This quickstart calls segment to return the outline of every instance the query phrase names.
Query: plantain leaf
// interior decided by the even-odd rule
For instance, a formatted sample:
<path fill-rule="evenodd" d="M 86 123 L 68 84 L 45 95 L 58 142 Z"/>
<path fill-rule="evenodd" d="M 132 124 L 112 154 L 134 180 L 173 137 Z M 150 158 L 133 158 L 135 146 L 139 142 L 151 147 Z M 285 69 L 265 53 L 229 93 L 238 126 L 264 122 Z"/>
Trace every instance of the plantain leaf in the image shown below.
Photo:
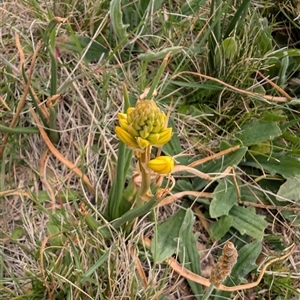
<path fill-rule="evenodd" d="M 197 238 L 193 232 L 193 230 L 195 219 L 194 215 L 191 209 L 189 207 L 186 211 L 179 233 L 179 238 L 180 244 L 179 258 L 182 263 L 185 263 L 185 267 L 194 273 L 199 275 L 201 274 L 200 265 L 200 257 L 197 246 Z M 196 298 L 200 300 L 200 296 L 202 293 L 202 286 L 192 281 L 188 281 L 189 284 Z"/>
<path fill-rule="evenodd" d="M 209 208 L 210 215 L 212 218 L 216 218 L 224 215 L 228 215 L 229 212 L 233 205 L 237 202 L 237 198 L 236 189 L 232 182 L 231 182 L 227 179 L 222 179 L 218 181 L 220 182 L 216 188 L 213 193 L 213 199 Z"/>
<path fill-rule="evenodd" d="M 110 13 L 111 23 L 114 31 L 120 41 L 126 40 L 128 38 L 128 34 L 126 30 L 127 26 L 128 28 L 130 26 L 128 24 L 124 25 L 122 18 L 123 16 L 121 8 L 121 0 L 112 0 L 110 4 Z"/>
<path fill-rule="evenodd" d="M 228 166 L 232 166 L 233 167 L 239 164 L 242 159 L 247 151 L 248 147 L 241 147 L 235 151 L 228 154 L 217 159 L 210 161 L 207 162 L 201 165 L 196 167 L 198 169 L 202 172 L 207 173 L 222 173 Z M 207 181 L 197 177 L 193 182 L 193 186 L 195 190 L 200 190 L 207 185 Z"/>
<path fill-rule="evenodd" d="M 241 131 L 236 134 L 236 138 L 237 138 L 241 141 L 243 145 L 247 146 L 252 145 L 259 144 L 259 143 L 274 139 L 276 137 L 280 136 L 282 133 L 277 123 L 275 122 L 270 122 L 254 120 L 254 121 L 243 126 Z"/>
<path fill-rule="evenodd" d="M 273 153 L 271 157 L 269 156 L 258 155 L 254 157 L 248 157 L 246 162 L 242 164 L 249 166 L 254 167 L 261 169 L 265 172 L 268 172 L 273 175 L 278 174 L 282 175 L 285 178 L 289 178 L 297 176 L 300 176 L 300 162 L 299 158 L 295 157 L 285 154 L 284 155 Z"/>
<path fill-rule="evenodd" d="M 19 239 L 23 236 L 24 232 L 24 229 L 22 227 L 18 227 L 14 229 L 11 235 L 11 238 L 14 239 Z"/>
<path fill-rule="evenodd" d="M 263 239 L 264 231 L 268 223 L 265 221 L 263 217 L 256 214 L 250 210 L 246 208 L 238 206 L 233 206 L 229 213 L 229 215 L 233 218 L 233 222 L 232 226 L 239 231 L 242 235 L 246 234 L 256 239 L 261 240 Z"/>
<path fill-rule="evenodd" d="M 151 251 L 154 257 L 156 262 L 162 262 L 171 256 L 175 253 L 178 246 L 178 238 L 181 227 L 183 222 L 185 218 L 186 211 L 182 209 L 174 215 L 161 224 L 158 225 L 154 237 L 153 241 L 151 245 Z"/>
<path fill-rule="evenodd" d="M 164 59 L 168 53 L 172 53 L 170 54 L 174 55 L 181 52 L 182 52 L 183 47 L 179 46 L 175 46 L 173 47 L 169 47 L 164 49 L 160 51 L 154 52 L 150 50 L 149 50 L 145 53 L 138 55 L 138 59 L 143 60 L 145 60 L 149 62 L 152 61 Z"/>
<path fill-rule="evenodd" d="M 230 216 L 225 216 L 227 215 L 223 216 L 217 221 L 213 223 L 210 227 L 210 236 L 214 239 L 218 241 L 219 240 L 227 233 L 232 225 L 233 221 L 232 217 Z"/>
<path fill-rule="evenodd" d="M 244 277 L 250 272 L 257 267 L 256 263 L 255 263 L 258 257 L 262 250 L 262 244 L 261 242 L 256 240 L 242 247 L 238 252 L 238 259 L 232 270 L 231 275 L 234 279 L 233 281 L 236 283 L 245 282 L 245 281 Z"/>
<path fill-rule="evenodd" d="M 288 178 L 286 182 L 280 186 L 279 190 L 277 194 L 277 195 L 286 199 L 298 201 L 300 200 L 300 176 L 295 176 L 297 177 L 289 178 Z M 277 200 L 280 201 L 287 201 L 278 197 Z"/>
<path fill-rule="evenodd" d="M 224 40 L 223 41 L 221 45 L 222 53 L 223 54 L 225 59 L 227 59 L 232 60 L 235 56 L 237 52 L 238 48 L 238 45 L 236 41 L 233 37 L 229 37 Z"/>

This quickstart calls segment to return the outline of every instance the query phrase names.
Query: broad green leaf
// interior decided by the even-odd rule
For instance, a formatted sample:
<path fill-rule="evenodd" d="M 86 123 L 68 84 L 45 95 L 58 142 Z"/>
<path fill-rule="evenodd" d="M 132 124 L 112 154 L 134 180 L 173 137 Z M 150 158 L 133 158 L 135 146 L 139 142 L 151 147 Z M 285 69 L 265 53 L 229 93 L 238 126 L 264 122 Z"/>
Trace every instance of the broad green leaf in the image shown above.
<path fill-rule="evenodd" d="M 104 39 L 101 44 L 98 40 L 93 40 L 89 37 L 85 37 L 77 35 L 73 36 L 68 36 L 58 37 L 56 41 L 56 46 L 60 52 L 64 52 L 73 54 L 77 54 L 81 55 L 84 49 L 89 45 L 89 47 L 86 52 L 84 57 L 88 62 L 93 61 L 98 61 L 104 54 L 105 56 L 109 53 L 109 49 L 104 45 Z"/>
<path fill-rule="evenodd" d="M 268 53 L 267 57 L 276 57 L 281 59 L 282 58 L 287 56 L 292 57 L 299 57 L 300 55 L 300 50 L 298 49 L 288 49 L 285 48 L 281 49 Z"/>
<path fill-rule="evenodd" d="M 47 225 L 47 229 L 48 235 L 52 237 L 49 239 L 49 243 L 53 246 L 61 246 L 65 243 L 67 239 L 63 232 L 69 231 L 73 228 L 70 225 L 70 223 L 74 222 L 73 216 L 70 215 L 67 211 L 61 210 L 56 210 L 55 214 L 53 214 L 49 215 L 49 221 Z"/>
<path fill-rule="evenodd" d="M 225 179 L 220 179 L 219 182 L 218 186 L 216 188 L 213 193 L 213 200 L 212 198 L 211 204 L 209 208 L 210 215 L 212 218 L 216 218 L 224 215 L 228 215 L 229 212 L 233 205 L 237 202 L 237 198 L 236 189 L 234 185 L 229 180 Z"/>
<path fill-rule="evenodd" d="M 156 262 L 162 262 L 171 256 L 175 253 L 179 243 L 178 239 L 180 230 L 185 217 L 186 211 L 181 208 L 176 214 L 157 226 L 157 230 L 155 233 L 153 241 L 151 245 L 151 251 L 154 257 Z"/>
<path fill-rule="evenodd" d="M 287 155 L 283 155 L 272 153 L 272 156 L 266 156 L 258 155 L 254 158 L 248 157 L 246 162 L 243 164 L 261 169 L 265 172 L 268 172 L 273 175 L 279 174 L 286 178 L 292 178 L 290 177 L 300 176 L 300 162 L 299 158 Z"/>
<path fill-rule="evenodd" d="M 120 41 L 124 40 L 128 38 L 128 34 L 126 30 L 127 26 L 128 28 L 130 26 L 128 24 L 124 25 L 122 18 L 123 14 L 122 15 L 121 4 L 121 0 L 111 0 L 110 7 L 110 17 L 112 26 L 115 33 L 119 39 Z"/>
<path fill-rule="evenodd" d="M 14 229 L 11 235 L 11 238 L 14 239 L 20 239 L 24 233 L 24 231 L 22 227 L 18 227 Z"/>
<path fill-rule="evenodd" d="M 187 210 L 179 232 L 179 238 L 180 244 L 179 258 L 182 263 L 185 263 L 185 267 L 194 273 L 201 275 L 200 264 L 200 257 L 197 246 L 197 238 L 193 232 L 195 218 L 192 211 L 189 207 Z M 202 298 L 199 298 L 202 293 L 202 286 L 192 281 L 188 281 L 191 288 L 197 300 Z"/>
<path fill-rule="evenodd" d="M 257 203 L 258 198 L 259 199 L 264 203 L 268 203 L 270 201 L 270 197 L 272 200 L 276 198 L 271 195 L 266 196 L 266 195 L 263 191 L 263 189 L 268 189 L 268 190 L 276 193 L 278 189 L 278 187 L 277 182 L 270 180 L 261 180 L 260 183 L 260 187 L 261 185 L 262 189 L 258 189 L 257 186 L 247 185 L 240 187 L 241 199 L 239 200 L 248 202 Z"/>
<path fill-rule="evenodd" d="M 196 167 L 198 169 L 202 172 L 207 173 L 221 173 L 229 166 L 233 167 L 238 165 L 243 158 L 245 154 L 247 151 L 247 147 L 241 147 L 235 151 L 228 154 L 217 159 L 208 162 Z M 207 185 L 207 181 L 204 180 L 200 178 L 196 178 L 193 182 L 193 186 L 195 190 L 200 190 Z"/>
<path fill-rule="evenodd" d="M 300 224 L 300 218 L 299 213 L 295 213 L 295 212 L 288 210 L 290 211 L 286 210 L 281 210 L 281 213 L 284 218 L 284 219 L 288 220 L 292 222 L 293 226 L 299 226 Z"/>
<path fill-rule="evenodd" d="M 51 246 L 62 246 L 66 241 L 66 237 L 60 232 L 62 232 L 60 227 L 52 223 L 48 223 L 47 228 L 48 234 L 50 237 L 49 242 Z"/>
<path fill-rule="evenodd" d="M 268 111 L 264 112 L 263 116 L 263 120 L 269 122 L 277 122 L 281 121 L 286 120 L 287 117 L 282 110 L 278 110 L 276 111 L 271 111 L 273 112 Z"/>
<path fill-rule="evenodd" d="M 289 62 L 290 62 L 289 56 L 286 56 L 281 59 L 281 62 L 278 74 L 278 84 L 281 88 L 286 83 L 286 79 L 288 74 L 287 75 L 287 70 L 289 66 Z"/>
<path fill-rule="evenodd" d="M 238 252 L 238 258 L 237 262 L 233 268 L 231 274 L 231 276 L 235 279 L 237 279 L 233 282 L 238 283 L 245 281 L 244 277 L 257 267 L 256 263 L 255 263 L 262 250 L 262 244 L 261 242 L 256 240 L 242 247 Z"/>
<path fill-rule="evenodd" d="M 119 144 L 119 150 L 118 155 L 117 168 L 113 182 L 110 191 L 108 199 L 107 211 L 110 221 L 116 219 L 123 215 L 131 207 L 127 203 L 123 201 L 124 193 L 124 187 L 127 173 L 131 164 L 133 156 L 133 150 L 128 149 L 124 143 L 120 141 Z M 126 85 L 123 86 L 124 104 L 124 112 L 128 109 L 130 105 L 129 97 Z M 120 224 L 124 218 L 121 220 L 117 220 Z M 130 197 L 127 193 L 126 197 L 129 199 Z M 131 191 L 134 193 L 134 190 Z"/>
<path fill-rule="evenodd" d="M 180 180 L 176 181 L 176 191 L 183 191 L 192 190 L 192 186 L 190 182 L 186 180 Z"/>
<path fill-rule="evenodd" d="M 280 186 L 279 190 L 277 194 L 279 196 L 289 200 L 294 200 L 299 201 L 300 199 L 300 176 L 295 176 L 297 177 L 289 178 L 288 178 L 286 182 Z M 287 201 L 278 197 L 277 200 L 280 201 Z"/>
<path fill-rule="evenodd" d="M 253 43 L 252 43 L 257 50 L 257 51 L 259 55 L 263 55 L 272 50 L 273 46 L 272 41 L 273 40 L 272 35 L 272 25 L 271 27 L 267 19 L 268 18 L 262 18 L 262 16 L 255 11 L 253 11 L 252 16 L 250 22 L 250 28 L 249 28 L 251 32 L 255 33 L 253 37 Z"/>
<path fill-rule="evenodd" d="M 237 138 L 241 141 L 243 145 L 247 146 L 257 144 L 274 139 L 276 137 L 280 136 L 282 133 L 279 127 L 276 122 L 268 122 L 255 120 L 243 126 L 241 131 L 236 134 L 236 138 Z"/>
<path fill-rule="evenodd" d="M 235 56 L 238 49 L 238 45 L 236 41 L 233 37 L 229 37 L 224 40 L 223 41 L 221 45 L 222 53 L 225 59 L 227 59 L 232 60 Z"/>
<path fill-rule="evenodd" d="M 250 147 L 250 151 L 254 153 L 265 154 L 269 154 L 271 151 L 271 143 L 268 141 L 266 141 L 266 142 L 258 144 L 256 144 Z"/>
<path fill-rule="evenodd" d="M 59 193 L 59 195 L 60 199 L 64 202 L 62 203 L 68 202 L 72 202 L 77 200 L 80 195 L 77 191 L 70 190 L 66 190 Z M 34 195 L 33 195 L 37 200 L 39 203 L 43 203 L 51 200 L 50 199 L 50 198 L 47 191 L 38 191 L 38 193 Z"/>
<path fill-rule="evenodd" d="M 288 131 L 284 131 L 286 132 L 283 132 L 282 137 L 284 140 L 289 141 L 295 144 L 300 144 L 300 139 L 297 135 L 297 133 L 293 133 Z"/>
<path fill-rule="evenodd" d="M 230 216 L 222 216 L 219 220 L 213 223 L 210 227 L 210 236 L 216 240 L 218 241 L 219 240 L 227 233 L 232 225 L 233 221 L 232 217 Z"/>
<path fill-rule="evenodd" d="M 263 217 L 256 214 L 250 210 L 246 208 L 238 206 L 232 206 L 234 207 L 230 210 L 229 215 L 233 218 L 233 222 L 232 227 L 239 231 L 242 235 L 246 234 L 256 239 L 261 240 L 263 239 L 264 234 L 264 230 L 266 227 L 268 223 L 265 221 Z"/>

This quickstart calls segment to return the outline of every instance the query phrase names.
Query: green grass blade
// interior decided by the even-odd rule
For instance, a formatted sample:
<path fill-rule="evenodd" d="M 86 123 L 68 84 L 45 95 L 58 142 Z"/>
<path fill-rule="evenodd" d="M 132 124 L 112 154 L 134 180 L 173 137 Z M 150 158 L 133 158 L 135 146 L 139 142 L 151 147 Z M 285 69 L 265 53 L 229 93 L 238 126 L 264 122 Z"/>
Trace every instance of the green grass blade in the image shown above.
<path fill-rule="evenodd" d="M 2 125 L 0 125 L 0 132 L 14 134 L 38 134 L 39 132 L 38 128 L 36 127 L 16 127 L 12 128 Z"/>
<path fill-rule="evenodd" d="M 244 0 L 243 2 L 236 12 L 234 16 L 230 22 L 226 31 L 224 34 L 223 38 L 226 39 L 236 27 L 237 29 L 244 24 L 244 19 L 251 2 L 251 0 Z"/>
<path fill-rule="evenodd" d="M 119 141 L 118 158 L 115 178 L 114 178 L 111 189 L 109 195 L 107 208 L 107 212 L 110 220 L 113 220 L 120 217 L 124 212 L 127 208 L 126 203 L 122 204 L 123 196 L 125 185 L 126 176 L 129 168 L 131 164 L 133 155 L 133 151 L 127 148 L 123 142 Z M 129 96 L 127 89 L 125 85 L 123 85 L 124 105 L 125 112 L 130 106 Z"/>
<path fill-rule="evenodd" d="M 119 228 L 128 222 L 130 222 L 138 217 L 146 214 L 150 212 L 152 208 L 153 208 L 159 204 L 159 202 L 155 196 L 154 196 L 146 203 L 142 205 L 136 207 L 128 211 L 124 214 L 118 219 L 111 223 L 117 230 Z"/>

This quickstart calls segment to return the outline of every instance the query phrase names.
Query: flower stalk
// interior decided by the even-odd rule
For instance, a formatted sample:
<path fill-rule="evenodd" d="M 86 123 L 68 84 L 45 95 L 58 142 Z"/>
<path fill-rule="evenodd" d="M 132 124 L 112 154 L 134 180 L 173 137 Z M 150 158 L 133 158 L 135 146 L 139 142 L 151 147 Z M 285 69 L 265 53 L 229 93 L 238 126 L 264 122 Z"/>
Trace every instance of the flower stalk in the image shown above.
<path fill-rule="evenodd" d="M 150 147 L 147 147 L 143 153 L 141 153 L 138 163 L 139 163 L 139 167 L 142 179 L 140 188 L 138 192 L 139 197 L 142 198 L 143 198 L 149 194 L 150 184 L 150 173 L 148 169 L 146 167 L 147 161 L 149 160 L 150 154 Z"/>
<path fill-rule="evenodd" d="M 155 100 L 138 100 L 135 107 L 129 107 L 126 111 L 126 113 L 118 113 L 119 126 L 116 126 L 115 131 L 118 138 L 130 149 L 134 151 L 138 160 L 138 168 L 141 178 L 141 183 L 137 194 L 136 205 L 142 204 L 150 199 L 152 195 L 150 190 L 151 178 L 151 172 L 155 172 L 159 174 L 167 174 L 171 172 L 174 166 L 174 162 L 172 158 L 167 156 L 160 156 L 150 161 L 151 151 L 152 147 L 156 147 L 160 148 L 170 140 L 172 136 L 172 127 L 166 128 L 166 122 L 167 118 L 164 112 L 159 109 L 154 101 Z"/>

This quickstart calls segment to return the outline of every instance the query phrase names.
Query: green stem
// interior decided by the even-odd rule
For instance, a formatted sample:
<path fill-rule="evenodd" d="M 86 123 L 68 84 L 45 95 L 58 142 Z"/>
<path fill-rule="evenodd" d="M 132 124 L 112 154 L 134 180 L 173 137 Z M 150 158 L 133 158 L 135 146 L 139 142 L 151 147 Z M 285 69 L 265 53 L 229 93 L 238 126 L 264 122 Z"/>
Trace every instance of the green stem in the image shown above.
<path fill-rule="evenodd" d="M 203 294 L 202 300 L 209 300 L 209 298 L 215 288 L 215 287 L 212 283 L 206 290 L 204 296 Z"/>
<path fill-rule="evenodd" d="M 150 158 L 150 152 L 151 148 L 150 146 L 146 148 L 144 153 L 142 153 L 139 159 L 139 165 L 142 179 L 140 188 L 138 192 L 138 203 L 136 204 L 142 204 L 139 202 L 143 202 L 144 200 L 143 201 L 144 196 L 148 194 L 150 186 L 150 173 L 148 169 L 147 168 L 147 163 L 149 162 Z"/>
<path fill-rule="evenodd" d="M 12 134 L 38 134 L 39 132 L 38 128 L 36 127 L 16 127 L 12 128 L 2 125 L 0 125 L 0 132 L 2 132 Z"/>

